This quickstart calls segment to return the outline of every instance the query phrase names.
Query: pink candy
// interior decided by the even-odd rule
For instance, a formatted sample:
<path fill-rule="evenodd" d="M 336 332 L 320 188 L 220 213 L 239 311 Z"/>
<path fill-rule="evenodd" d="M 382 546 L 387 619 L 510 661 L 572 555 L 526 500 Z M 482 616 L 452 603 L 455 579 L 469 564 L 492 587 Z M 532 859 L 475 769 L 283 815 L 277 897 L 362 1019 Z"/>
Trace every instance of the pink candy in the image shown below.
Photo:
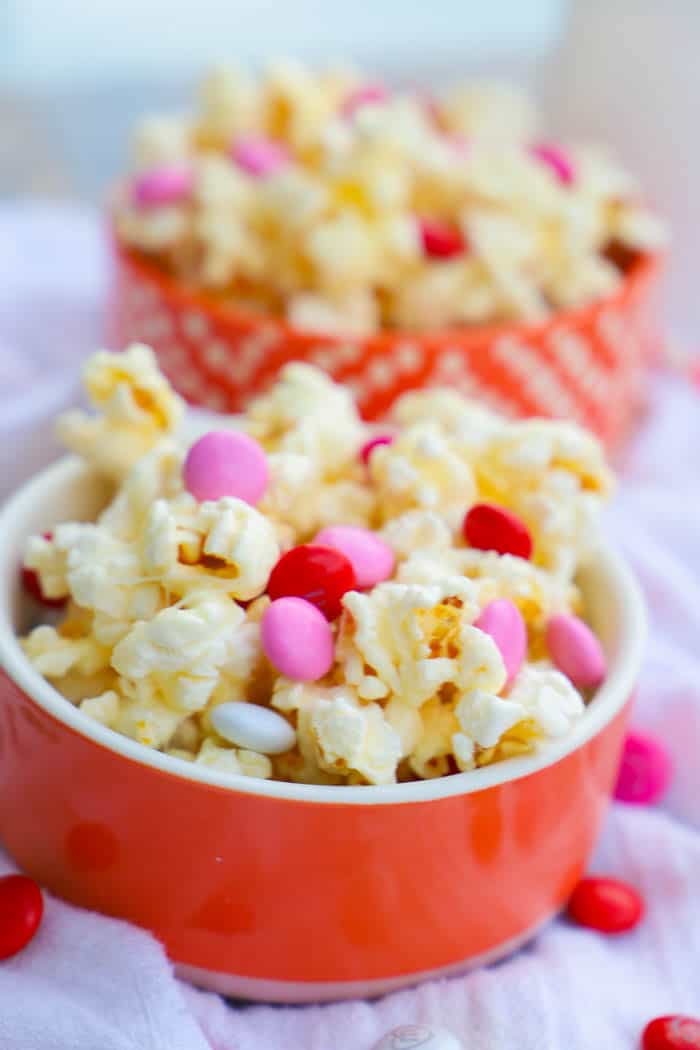
<path fill-rule="evenodd" d="M 353 566 L 358 587 L 363 588 L 371 587 L 389 578 L 393 573 L 395 562 L 393 550 L 376 534 L 365 528 L 339 525 L 324 527 L 311 542 L 334 548 L 344 554 Z"/>
<path fill-rule="evenodd" d="M 341 111 L 342 115 L 348 118 L 354 116 L 358 109 L 368 104 L 375 104 L 383 102 L 387 99 L 388 93 L 385 87 L 380 84 L 367 84 L 352 92 L 344 101 L 341 107 Z"/>
<path fill-rule="evenodd" d="M 258 443 L 244 433 L 233 431 L 211 431 L 194 443 L 188 452 L 183 469 L 183 478 L 186 489 L 199 501 L 218 500 L 224 497 L 235 497 L 253 505 L 259 501 L 266 489 L 269 479 L 269 469 L 265 453 Z"/>
<path fill-rule="evenodd" d="M 486 605 L 473 625 L 490 635 L 500 651 L 507 673 L 507 686 L 511 683 L 516 676 L 525 658 L 527 651 L 527 631 L 522 615 L 514 603 L 507 599 L 497 599 Z"/>
<path fill-rule="evenodd" d="M 268 659 L 279 672 L 296 681 L 314 681 L 326 674 L 333 664 L 334 648 L 332 629 L 322 612 L 308 601 L 297 597 L 283 597 L 272 602 L 264 613 L 261 623 L 261 638 L 263 649 Z"/>
<path fill-rule="evenodd" d="M 588 626 L 579 618 L 570 614 L 558 614 L 549 619 L 546 631 L 546 641 L 552 661 L 578 688 L 592 688 L 600 685 L 606 675 L 606 661 L 600 642 Z"/>
<path fill-rule="evenodd" d="M 570 185 L 574 182 L 575 174 L 572 162 L 561 148 L 555 145 L 541 144 L 530 147 L 530 154 L 550 168 L 562 184 Z"/>
<path fill-rule="evenodd" d="M 239 138 L 231 149 L 231 157 L 238 166 L 252 176 L 261 177 L 271 175 L 287 166 L 290 162 L 290 156 L 284 145 L 268 138 L 252 136 Z"/>
<path fill-rule="evenodd" d="M 634 730 L 629 732 L 625 741 L 615 794 L 616 799 L 627 803 L 643 805 L 656 803 L 665 793 L 672 777 L 672 761 L 666 749 L 655 737 Z"/>
<path fill-rule="evenodd" d="M 385 445 L 390 445 L 394 439 L 392 435 L 388 434 L 376 436 L 368 440 L 362 447 L 360 451 L 360 457 L 363 463 L 367 464 L 373 451 L 378 447 Z"/>
<path fill-rule="evenodd" d="M 134 204 L 145 208 L 176 203 L 190 196 L 193 190 L 194 178 L 192 170 L 189 166 L 182 164 L 174 164 L 150 170 L 136 177 L 131 187 L 131 197 Z"/>

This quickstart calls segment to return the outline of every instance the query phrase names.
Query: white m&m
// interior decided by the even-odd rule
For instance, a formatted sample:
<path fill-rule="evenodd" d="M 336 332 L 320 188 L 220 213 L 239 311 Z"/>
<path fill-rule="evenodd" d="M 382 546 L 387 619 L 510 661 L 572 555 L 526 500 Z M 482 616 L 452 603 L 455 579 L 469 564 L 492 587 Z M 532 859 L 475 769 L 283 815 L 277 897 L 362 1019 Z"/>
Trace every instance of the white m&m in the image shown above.
<path fill-rule="evenodd" d="M 463 1050 L 463 1045 L 454 1035 L 445 1029 L 424 1025 L 403 1025 L 388 1032 L 376 1045 L 374 1050 Z"/>
<path fill-rule="evenodd" d="M 261 753 L 271 755 L 284 753 L 294 747 L 296 740 L 295 731 L 281 715 L 269 708 L 242 701 L 225 702 L 211 711 L 211 724 L 219 735 L 236 746 Z"/>

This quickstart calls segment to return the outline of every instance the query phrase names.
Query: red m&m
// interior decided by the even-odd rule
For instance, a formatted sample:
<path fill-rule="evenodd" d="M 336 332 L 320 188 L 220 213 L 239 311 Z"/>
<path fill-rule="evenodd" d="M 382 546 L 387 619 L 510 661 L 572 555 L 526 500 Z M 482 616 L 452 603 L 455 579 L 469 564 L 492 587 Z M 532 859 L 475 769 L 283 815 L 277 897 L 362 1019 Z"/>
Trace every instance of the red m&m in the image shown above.
<path fill-rule="evenodd" d="M 486 503 L 481 503 L 473 505 L 465 516 L 463 527 L 464 536 L 471 547 L 486 550 L 493 550 L 502 555 L 507 554 L 529 559 L 532 553 L 532 539 L 526 526 L 515 514 L 498 505 Z"/>
<path fill-rule="evenodd" d="M 460 230 L 456 227 L 440 220 L 424 218 L 419 223 L 421 240 L 424 252 L 428 257 L 447 259 L 463 253 L 466 249 L 466 243 Z"/>
<path fill-rule="evenodd" d="M 642 1037 L 642 1050 L 700 1050 L 700 1020 L 682 1015 L 668 1015 L 657 1018 L 649 1023 L 644 1030 Z"/>
<path fill-rule="evenodd" d="M 578 924 L 609 934 L 623 933 L 635 927 L 643 917 L 644 907 L 642 899 L 635 889 L 622 881 L 611 878 L 599 877 L 587 877 L 578 883 L 569 901 L 568 908 L 568 916 Z"/>
<path fill-rule="evenodd" d="M 38 929 L 43 915 L 43 897 L 38 885 L 31 879 L 23 875 L 13 874 L 0 878 L 0 959 L 6 959 L 16 954 L 31 941 Z"/>
<path fill-rule="evenodd" d="M 330 620 L 337 618 L 342 610 L 341 601 L 344 594 L 357 586 L 356 574 L 349 558 L 338 550 L 321 544 L 305 544 L 291 549 L 282 556 L 273 569 L 269 579 L 267 592 L 273 601 L 283 597 L 299 597 L 314 605 Z"/>

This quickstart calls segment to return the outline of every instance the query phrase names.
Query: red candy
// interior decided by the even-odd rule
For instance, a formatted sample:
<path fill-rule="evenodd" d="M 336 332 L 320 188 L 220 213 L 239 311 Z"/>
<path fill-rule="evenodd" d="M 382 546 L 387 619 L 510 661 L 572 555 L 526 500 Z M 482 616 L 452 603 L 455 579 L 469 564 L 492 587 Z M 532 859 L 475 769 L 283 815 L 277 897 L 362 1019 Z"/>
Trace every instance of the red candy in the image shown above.
<path fill-rule="evenodd" d="M 0 878 L 0 959 L 6 959 L 16 954 L 31 941 L 38 929 L 43 915 L 43 899 L 41 891 L 36 883 L 26 876 L 13 874 Z"/>
<path fill-rule="evenodd" d="M 466 514 L 463 526 L 464 536 L 471 547 L 484 550 L 493 550 L 500 554 L 511 554 L 528 560 L 532 553 L 532 540 L 528 529 L 518 517 L 502 507 L 493 504 L 481 503 L 473 506 Z"/>
<path fill-rule="evenodd" d="M 21 570 L 21 577 L 23 586 L 26 592 L 31 595 L 34 599 L 46 606 L 58 608 L 64 605 L 66 601 L 66 597 L 52 598 L 45 597 L 41 588 L 39 577 L 36 571 L 23 566 Z M 52 533 L 47 532 L 43 534 L 44 539 L 48 540 L 52 540 Z"/>
<path fill-rule="evenodd" d="M 281 557 L 270 575 L 267 592 L 272 601 L 285 597 L 299 597 L 314 605 L 331 621 L 338 617 L 342 611 L 341 600 L 345 593 L 356 588 L 357 584 L 355 572 L 349 559 L 338 550 L 321 544 L 306 544 L 291 549 Z"/>
<path fill-rule="evenodd" d="M 629 885 L 616 879 L 601 877 L 587 877 L 578 883 L 569 901 L 568 908 L 568 916 L 578 924 L 608 934 L 616 934 L 625 932 L 635 927 L 643 917 L 644 907 L 642 899 L 635 889 Z"/>
<path fill-rule="evenodd" d="M 653 1020 L 645 1028 L 642 1037 L 642 1050 L 700 1050 L 700 1020 L 681 1015 L 668 1015 Z"/>
<path fill-rule="evenodd" d="M 463 253 L 467 246 L 461 231 L 452 225 L 436 219 L 429 219 L 425 218 L 420 220 L 420 233 L 424 252 L 428 257 L 447 259 Z"/>
<path fill-rule="evenodd" d="M 376 436 L 368 440 L 362 447 L 360 451 L 360 458 L 364 464 L 368 464 L 373 451 L 380 446 L 393 444 L 393 435 L 387 434 Z"/>

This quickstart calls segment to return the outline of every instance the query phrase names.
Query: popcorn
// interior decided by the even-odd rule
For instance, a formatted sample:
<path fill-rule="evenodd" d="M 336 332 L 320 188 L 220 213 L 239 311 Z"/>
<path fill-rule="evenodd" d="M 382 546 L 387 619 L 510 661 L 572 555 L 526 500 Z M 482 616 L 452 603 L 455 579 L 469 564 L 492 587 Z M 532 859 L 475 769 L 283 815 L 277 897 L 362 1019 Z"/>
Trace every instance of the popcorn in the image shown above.
<path fill-rule="evenodd" d="M 301 454 L 309 457 L 324 479 L 331 480 L 346 469 L 349 463 L 354 462 L 358 449 L 362 442 L 364 430 L 350 393 L 317 369 L 303 363 L 291 363 L 282 369 L 279 380 L 270 392 L 256 399 L 250 404 L 246 415 L 245 430 L 269 451 Z"/>
<path fill-rule="evenodd" d="M 226 597 L 215 592 L 205 592 L 193 596 L 188 603 L 161 610 L 149 621 L 139 621 L 115 647 L 111 658 L 112 666 L 124 677 L 131 680 L 149 679 L 155 689 L 174 710 L 189 712 L 204 708 L 216 684 L 218 670 L 235 654 L 236 630 L 242 623 L 245 615 L 242 609 Z"/>
<path fill-rule="evenodd" d="M 419 422 L 406 427 L 392 444 L 379 447 L 373 452 L 369 462 L 369 474 L 377 488 L 381 515 L 385 521 L 411 509 L 439 510 L 447 515 L 451 507 L 456 506 L 461 511 L 473 501 L 476 489 L 473 473 L 468 463 L 464 461 L 437 423 Z"/>
<path fill-rule="evenodd" d="M 219 746 L 208 738 L 203 743 L 195 759 L 195 763 L 217 771 L 231 774 L 255 777 L 266 779 L 272 775 L 272 766 L 268 757 L 255 751 Z"/>
<path fill-rule="evenodd" d="M 236 775 L 327 785 L 381 785 L 455 774 L 527 753 L 570 732 L 585 709 L 585 699 L 552 663 L 551 616 L 586 612 L 575 575 L 594 542 L 596 515 L 612 483 L 598 443 L 574 425 L 540 421 L 510 422 L 451 390 L 415 392 L 401 399 L 393 411 L 391 444 L 376 445 L 366 465 L 361 452 L 377 430 L 360 420 L 349 393 L 312 367 L 293 363 L 235 424 L 260 443 L 270 482 L 256 507 L 231 496 L 200 502 L 185 484 L 183 466 L 191 439 L 178 429 L 180 408 L 145 347 L 121 355 L 97 354 L 85 369 L 86 386 L 99 413 L 68 431 L 122 447 L 84 449 L 88 462 L 97 467 L 85 482 L 104 488 L 107 504 L 94 521 L 55 524 L 51 538 L 29 537 L 24 564 L 37 572 L 44 594 L 67 599 L 59 626 L 38 625 L 21 642 L 27 657 L 67 700 L 98 723 L 175 759 Z M 397 556 L 391 577 L 371 587 L 343 592 L 340 616 L 330 622 L 321 617 L 329 653 L 313 682 L 285 678 L 268 644 L 269 578 L 281 555 L 330 524 L 359 526 L 382 537 Z M 272 756 L 224 744 L 212 716 L 217 707 L 237 700 L 275 708 L 294 728 L 294 747 Z M 467 546 L 462 521 L 474 503 L 491 501 L 521 517 L 535 542 L 532 559 Z M 514 681 L 509 682 L 498 642 L 477 624 L 486 605 L 503 597 L 516 604 L 527 629 L 527 653 Z M 424 119 L 399 106 L 390 151 L 418 152 L 426 132 Z M 354 113 L 366 149 L 387 149 L 383 114 L 363 115 Z"/>
<path fill-rule="evenodd" d="M 417 708 L 447 685 L 465 689 L 484 682 L 499 690 L 505 682 L 506 674 L 500 654 L 490 637 L 470 625 L 478 610 L 475 587 L 465 579 L 449 578 L 423 585 L 388 582 L 376 586 L 369 595 L 350 591 L 343 599 L 344 609 L 337 652 L 346 681 L 353 685 L 363 700 L 376 700 L 399 695 L 407 705 Z"/>
<path fill-rule="evenodd" d="M 319 763 L 322 768 L 332 772 L 356 772 L 369 783 L 377 784 L 392 783 L 395 779 L 395 770 L 401 755 L 401 742 L 398 735 L 385 719 L 381 707 L 373 703 L 362 705 L 346 690 L 330 699 L 321 699 L 315 704 L 311 718 L 311 731 L 316 742 Z"/>
<path fill-rule="evenodd" d="M 284 317 L 301 330 L 365 336 L 386 329 L 428 330 L 456 326 L 543 319 L 562 309 L 582 305 L 614 291 L 625 277 L 613 249 L 624 247 L 630 255 L 664 247 L 665 227 L 642 202 L 636 181 L 601 148 L 542 143 L 538 136 L 538 117 L 528 99 L 508 86 L 485 83 L 457 86 L 428 102 L 414 92 L 378 88 L 362 101 L 367 80 L 351 70 L 312 71 L 295 61 L 276 62 L 255 79 L 239 69 L 217 69 L 203 82 L 194 114 L 146 118 L 134 137 L 134 169 L 138 176 L 148 165 L 189 164 L 194 188 L 177 201 L 143 208 L 133 201 L 127 185 L 116 195 L 114 210 L 116 230 L 125 244 L 151 257 L 185 284 L 214 291 L 217 299 L 268 315 Z M 424 220 L 441 222 L 456 232 L 458 247 L 450 260 L 430 256 L 419 233 Z M 245 142 L 262 143 L 285 159 L 268 170 L 241 162 Z"/>
<path fill-rule="evenodd" d="M 136 344 L 121 353 L 99 352 L 89 359 L 83 374 L 85 388 L 92 404 L 101 414 L 97 416 L 89 416 L 81 411 L 71 411 L 60 417 L 58 424 L 59 437 L 68 448 L 77 453 L 100 472 L 120 481 L 132 466 L 161 439 L 175 430 L 182 415 L 183 403 L 160 373 L 152 349 Z"/>

